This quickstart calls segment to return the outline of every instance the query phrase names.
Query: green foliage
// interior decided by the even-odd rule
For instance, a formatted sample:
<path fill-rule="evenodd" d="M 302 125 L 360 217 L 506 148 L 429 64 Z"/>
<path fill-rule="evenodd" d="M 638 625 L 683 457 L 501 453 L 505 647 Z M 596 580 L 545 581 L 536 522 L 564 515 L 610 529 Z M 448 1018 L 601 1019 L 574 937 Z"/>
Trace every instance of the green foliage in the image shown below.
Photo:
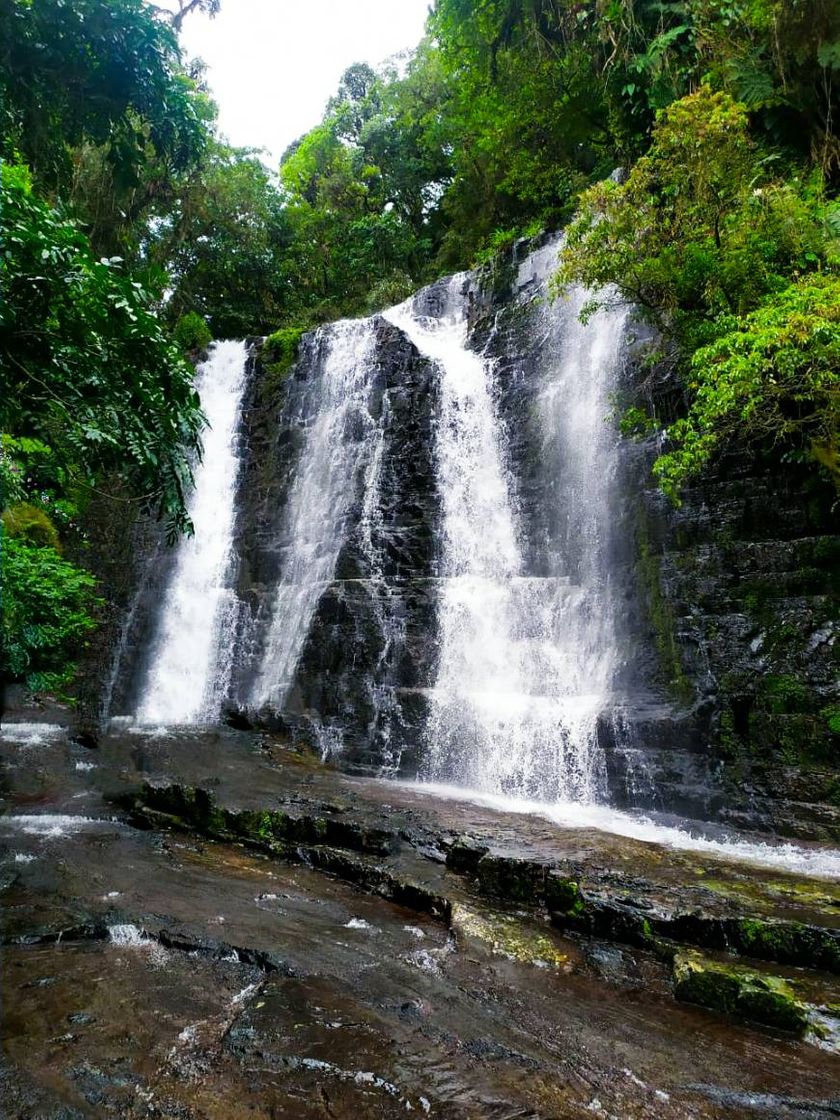
<path fill-rule="evenodd" d="M 298 302 L 286 319 L 313 324 L 324 318 L 355 314 L 388 301 L 391 290 L 402 295 L 406 275 L 415 288 L 426 273 L 439 228 L 438 201 L 449 166 L 432 115 L 439 107 L 435 65 L 425 53 L 404 78 L 376 74 L 367 66 L 353 66 L 346 72 L 322 122 L 289 148 L 279 170 L 292 237 L 285 257 L 286 281 Z"/>
<path fill-rule="evenodd" d="M 840 736 L 840 705 L 832 705 L 822 709 L 821 714 L 827 725 L 830 732 L 836 736 Z"/>
<path fill-rule="evenodd" d="M 40 440 L 3 434 L 0 438 L 0 480 L 6 479 L 0 494 L 0 509 L 28 499 L 34 505 L 46 513 L 50 520 L 60 528 L 74 527 L 79 511 L 79 501 L 84 502 L 84 494 L 74 487 L 66 470 L 51 448 Z"/>
<path fill-rule="evenodd" d="M 26 493 L 24 485 L 23 470 L 21 466 L 4 443 L 0 443 L 0 510 L 23 499 Z"/>
<path fill-rule="evenodd" d="M 811 698 L 808 688 L 795 677 L 788 675 L 766 676 L 759 684 L 758 694 L 766 710 L 778 715 L 805 713 L 809 711 Z"/>
<path fill-rule="evenodd" d="M 3 531 L 7 539 L 15 539 L 36 547 L 49 547 L 57 552 L 61 551 L 58 532 L 54 524 L 43 510 L 28 503 L 19 503 L 9 507 L 2 515 Z"/>
<path fill-rule="evenodd" d="M 817 275 L 799 279 L 777 295 L 769 296 L 755 312 L 731 322 L 731 328 L 718 339 L 695 352 L 691 360 L 691 386 L 695 394 L 687 417 L 676 422 L 668 432 L 673 447 L 654 466 L 663 489 L 675 498 L 681 486 L 705 467 L 715 452 L 732 441 L 763 446 L 779 444 L 786 448 L 803 449 L 829 472 L 840 488 L 840 277 Z"/>
<path fill-rule="evenodd" d="M 200 168 L 181 189 L 150 238 L 150 256 L 167 274 L 171 295 L 165 310 L 172 321 L 193 313 L 205 320 L 214 338 L 242 337 L 268 331 L 274 324 L 295 314 L 299 305 L 296 286 L 297 259 L 290 247 L 292 240 L 291 224 L 276 177 L 272 175 L 252 152 L 212 142 Z"/>
<path fill-rule="evenodd" d="M 493 263 L 498 256 L 512 247 L 520 235 L 520 230 L 516 229 L 494 230 L 486 242 L 484 247 L 475 254 L 475 264 L 480 265 Z"/>
<path fill-rule="evenodd" d="M 371 314 L 387 309 L 405 301 L 415 290 L 417 285 L 415 280 L 407 273 L 402 271 L 396 271 L 375 283 L 369 291 L 366 302 L 366 311 Z"/>
<path fill-rule="evenodd" d="M 0 677 L 25 681 L 28 687 L 36 691 L 57 689 L 68 682 L 73 670 L 72 659 L 81 647 L 85 636 L 95 625 L 91 613 L 97 604 L 94 578 L 61 558 L 53 548 L 36 547 L 21 539 L 4 536 L 0 546 L 0 567 L 2 594 L 2 608 L 0 658 Z"/>
<path fill-rule="evenodd" d="M 213 336 L 204 319 L 197 312 L 191 311 L 182 316 L 177 322 L 173 330 L 173 337 L 183 353 L 188 353 L 205 350 L 212 341 Z"/>
<path fill-rule="evenodd" d="M 794 268 L 817 265 L 824 247 L 824 223 L 804 184 L 776 183 L 769 179 L 772 164 L 749 136 L 747 111 L 729 97 L 705 87 L 671 106 L 660 115 L 649 152 L 637 162 L 622 186 L 606 180 L 587 191 L 581 198 L 579 215 L 571 225 L 561 257 L 560 282 L 580 281 L 594 288 L 611 285 L 643 309 L 662 331 L 702 336 L 702 321 L 724 312 L 739 313 L 750 310 Z"/>
<path fill-rule="evenodd" d="M 101 146 L 118 184 L 137 186 L 150 159 L 167 173 L 185 169 L 197 159 L 206 143 L 206 101 L 181 68 L 177 39 L 168 22 L 143 0 L 72 0 L 3 0 L 0 9 L 0 120 L 5 156 L 17 150 L 34 169 L 38 181 L 51 189 L 68 187 L 73 173 L 72 148 L 85 142 Z"/>
<path fill-rule="evenodd" d="M 561 254 L 560 285 L 576 280 L 632 301 L 658 327 L 665 351 L 673 341 L 681 354 L 686 385 L 690 395 L 688 413 L 668 428 L 670 447 L 654 467 L 661 486 L 672 497 L 733 439 L 762 448 L 779 446 L 784 453 L 807 453 L 840 482 L 838 378 L 840 355 L 840 281 L 829 270 L 835 257 L 830 207 L 824 201 L 821 178 L 774 180 L 775 163 L 751 138 L 747 111 L 727 95 L 703 88 L 660 113 L 649 152 L 636 163 L 624 184 L 600 183 L 586 192 Z"/>
<path fill-rule="evenodd" d="M 297 358 L 301 339 L 304 332 L 299 328 L 291 328 L 279 329 L 265 339 L 263 350 L 264 359 L 279 373 L 285 374 Z"/>
<path fill-rule="evenodd" d="M 167 516 L 172 533 L 188 526 L 184 497 L 191 480 L 190 451 L 196 447 L 203 419 L 192 383 L 192 370 L 169 342 L 153 310 L 150 293 L 123 271 L 118 260 L 96 260 L 86 239 L 71 220 L 35 196 L 25 168 L 7 165 L 2 171 L 2 242 L 4 246 L 4 299 L 0 309 L 0 428 L 49 445 L 67 471 L 90 486 L 107 471 L 123 476 L 146 505 Z"/>
<path fill-rule="evenodd" d="M 624 411 L 619 418 L 619 429 L 622 435 L 629 437 L 644 438 L 657 429 L 654 421 L 645 410 L 633 405 Z"/>

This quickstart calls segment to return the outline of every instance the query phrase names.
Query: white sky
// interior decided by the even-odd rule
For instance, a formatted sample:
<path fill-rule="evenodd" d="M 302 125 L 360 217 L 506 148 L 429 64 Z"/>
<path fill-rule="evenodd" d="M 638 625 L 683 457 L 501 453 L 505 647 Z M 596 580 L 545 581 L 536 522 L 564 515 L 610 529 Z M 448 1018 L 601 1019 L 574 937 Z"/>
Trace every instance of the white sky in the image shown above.
<path fill-rule="evenodd" d="M 235 145 L 268 148 L 267 162 L 275 167 L 288 144 L 320 121 L 327 100 L 336 90 L 341 74 L 352 62 L 365 61 L 375 66 L 397 52 L 417 45 L 422 35 L 430 0 L 223 0 L 220 14 L 213 20 L 198 12 L 185 19 L 180 38 L 186 57 L 201 57 L 208 66 L 207 81 L 219 106 L 219 130 Z"/>

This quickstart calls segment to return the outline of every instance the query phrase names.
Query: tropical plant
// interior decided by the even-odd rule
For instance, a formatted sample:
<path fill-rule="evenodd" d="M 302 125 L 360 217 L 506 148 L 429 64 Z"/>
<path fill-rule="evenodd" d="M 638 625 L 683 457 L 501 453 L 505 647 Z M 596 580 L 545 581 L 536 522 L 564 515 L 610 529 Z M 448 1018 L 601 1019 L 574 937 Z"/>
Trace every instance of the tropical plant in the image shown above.
<path fill-rule="evenodd" d="M 33 691 L 54 690 L 67 684 L 73 673 L 73 660 L 95 623 L 92 613 L 97 604 L 94 577 L 62 559 L 53 548 L 35 546 L 23 540 L 5 535 L 0 548 L 0 584 L 2 600 L 2 617 L 0 621 L 0 678 L 24 681 Z"/>
<path fill-rule="evenodd" d="M 168 339 L 154 312 L 152 295 L 122 270 L 120 260 L 96 260 L 86 239 L 71 219 L 35 196 L 27 170 L 20 165 L 3 167 L 0 231 L 4 248 L 4 297 L 0 310 L 0 429 L 44 442 L 78 482 L 92 487 L 107 472 L 124 477 L 142 503 L 167 517 L 172 534 L 189 526 L 184 497 L 191 481 L 191 456 L 197 448 L 203 419 L 189 366 Z"/>

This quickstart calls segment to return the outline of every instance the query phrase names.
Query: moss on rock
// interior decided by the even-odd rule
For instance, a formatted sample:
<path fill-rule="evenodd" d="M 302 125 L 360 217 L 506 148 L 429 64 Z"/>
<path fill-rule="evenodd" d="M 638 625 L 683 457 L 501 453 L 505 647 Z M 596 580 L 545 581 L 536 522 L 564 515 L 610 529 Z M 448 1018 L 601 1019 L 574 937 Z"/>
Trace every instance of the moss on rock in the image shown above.
<path fill-rule="evenodd" d="M 482 941 L 489 945 L 493 953 L 524 963 L 563 969 L 568 965 L 568 954 L 561 951 L 551 938 L 529 924 L 511 915 L 496 913 L 482 913 L 460 904 L 452 906 L 451 923 L 454 933 Z"/>
<path fill-rule="evenodd" d="M 19 540 L 34 547 L 49 547 L 60 553 L 61 549 L 58 530 L 44 510 L 29 503 L 19 503 L 2 512 L 2 522 L 3 532 L 11 538 Z"/>
<path fill-rule="evenodd" d="M 806 1007 L 798 1001 L 790 985 L 783 978 L 754 972 L 738 966 L 711 960 L 690 951 L 676 954 L 672 965 L 676 999 L 693 1003 L 730 1015 L 801 1036 L 807 1032 L 809 1020 Z"/>

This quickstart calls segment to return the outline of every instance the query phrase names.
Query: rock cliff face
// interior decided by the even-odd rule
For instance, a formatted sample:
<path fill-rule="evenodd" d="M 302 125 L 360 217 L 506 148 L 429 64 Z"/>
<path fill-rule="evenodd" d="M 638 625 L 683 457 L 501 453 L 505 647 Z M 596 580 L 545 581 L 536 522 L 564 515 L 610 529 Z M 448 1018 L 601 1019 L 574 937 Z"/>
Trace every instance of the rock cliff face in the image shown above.
<path fill-rule="evenodd" d="M 325 751 L 342 736 L 345 764 L 376 769 L 410 765 L 422 717 L 422 690 L 429 687 L 434 657 L 433 594 L 438 503 L 432 459 L 435 383 L 430 365 L 393 326 L 377 316 L 372 325 L 376 356 L 365 406 L 378 431 L 375 519 L 365 505 L 365 486 L 371 461 L 356 464 L 334 569 L 314 602 L 293 680 L 281 706 L 254 692 L 264 660 L 277 584 L 294 543 L 289 538 L 289 508 L 295 479 L 299 476 L 304 426 L 313 420 L 302 405 L 312 381 L 323 373 L 323 339 L 305 338 L 298 362 L 282 380 L 259 368 L 246 416 L 249 444 L 238 530 L 241 554 L 240 593 L 246 605 L 235 709 L 260 725 L 286 729 Z M 333 438 L 353 439 L 354 433 L 344 429 Z"/>
<path fill-rule="evenodd" d="M 637 563 L 663 679 L 697 711 L 700 736 L 707 743 L 724 820 L 803 837 L 840 837 L 838 670 L 840 662 L 837 592 L 840 573 L 840 542 L 833 489 L 810 474 L 731 455 L 685 496 L 679 510 L 670 509 L 654 490 L 644 490 L 638 499 Z"/>
<path fill-rule="evenodd" d="M 438 609 L 442 564 L 442 500 L 435 458 L 435 429 L 440 422 L 440 376 L 404 333 L 379 315 L 363 327 L 327 328 L 304 337 L 297 362 L 286 372 L 255 359 L 243 416 L 244 462 L 237 505 L 239 631 L 224 638 L 236 646 L 236 669 L 225 715 L 233 722 L 281 730 L 316 748 L 350 769 L 411 774 L 420 766 L 440 650 Z M 600 602 L 609 605 L 615 650 L 612 687 L 596 727 L 612 803 L 667 811 L 805 837 L 840 837 L 837 580 L 840 540 L 831 494 L 810 476 L 732 456 L 672 509 L 651 485 L 649 471 L 656 447 L 616 437 L 602 469 L 613 474 L 609 530 L 599 537 L 609 584 Z M 468 308 L 468 346 L 492 359 L 493 388 L 529 579 L 551 575 L 547 543 L 573 531 L 554 476 L 545 460 L 556 452 L 539 417 L 544 386 L 539 375 L 552 327 L 540 274 L 521 244 L 504 260 L 459 282 Z M 357 396 L 324 427 L 320 453 L 341 484 L 324 491 L 323 463 L 311 461 L 311 436 L 341 331 L 351 334 L 348 353 L 369 348 L 365 381 L 341 390 Z M 155 570 L 135 601 L 111 713 L 131 712 L 143 643 L 161 574 Z M 300 559 L 319 576 L 303 598 L 277 612 L 277 584 Z M 614 389 L 619 397 L 634 392 L 638 378 L 631 323 Z M 439 317 L 453 286 L 444 280 L 418 296 L 415 313 Z M 566 541 L 570 584 L 579 583 L 589 541 Z M 286 683 L 272 690 L 264 682 L 289 649 L 296 651 Z"/>

